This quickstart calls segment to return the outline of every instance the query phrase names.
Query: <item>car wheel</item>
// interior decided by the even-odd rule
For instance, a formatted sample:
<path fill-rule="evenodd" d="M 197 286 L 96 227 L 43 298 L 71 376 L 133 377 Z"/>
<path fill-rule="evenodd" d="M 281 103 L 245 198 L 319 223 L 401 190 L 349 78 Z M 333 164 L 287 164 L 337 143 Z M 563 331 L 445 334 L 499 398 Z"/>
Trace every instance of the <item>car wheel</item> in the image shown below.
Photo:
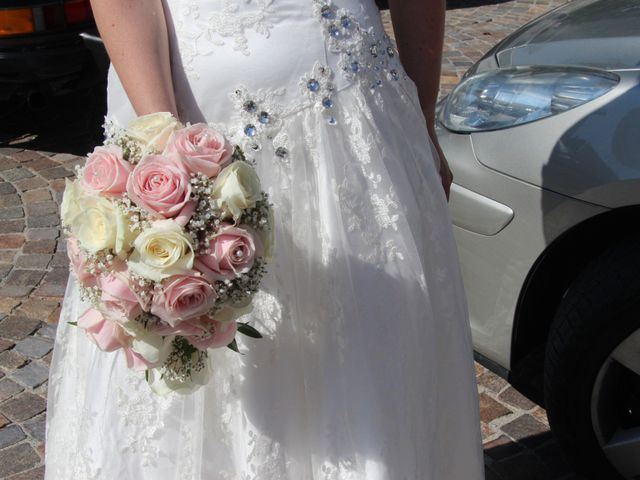
<path fill-rule="evenodd" d="M 551 427 L 562 448 L 576 469 L 590 478 L 599 479 L 640 478 L 640 238 L 631 238 L 623 241 L 610 248 L 590 264 L 569 287 L 558 309 L 549 334 L 545 358 L 545 402 Z"/>

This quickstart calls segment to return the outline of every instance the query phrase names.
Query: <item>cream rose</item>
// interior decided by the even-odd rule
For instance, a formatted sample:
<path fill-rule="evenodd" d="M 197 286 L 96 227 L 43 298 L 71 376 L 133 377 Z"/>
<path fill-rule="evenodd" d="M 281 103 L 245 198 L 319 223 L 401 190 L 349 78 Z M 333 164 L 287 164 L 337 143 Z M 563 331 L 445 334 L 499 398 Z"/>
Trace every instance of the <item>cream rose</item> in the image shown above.
<path fill-rule="evenodd" d="M 88 196 L 82 200 L 82 213 L 74 217 L 71 223 L 72 231 L 82 247 L 86 250 L 94 254 L 102 250 L 109 249 L 119 256 L 125 256 L 130 248 L 135 236 L 131 231 L 128 217 L 114 206 L 113 202 L 101 197 Z"/>
<path fill-rule="evenodd" d="M 75 218 L 83 209 L 81 206 L 83 198 L 87 196 L 79 184 L 78 180 L 71 181 L 67 178 L 65 181 L 65 188 L 60 208 L 62 225 L 65 226 L 70 226 Z"/>
<path fill-rule="evenodd" d="M 126 134 L 143 147 L 143 156 L 154 152 L 158 153 L 164 151 L 171 133 L 176 130 L 182 128 L 182 124 L 169 112 L 158 112 L 151 114 L 140 116 L 129 123 L 126 128 Z"/>
<path fill-rule="evenodd" d="M 261 197 L 262 191 L 259 178 L 253 167 L 244 161 L 236 161 L 223 169 L 214 182 L 212 196 L 218 206 L 236 221 L 241 217 L 243 210 L 254 207 L 256 203 Z"/>
<path fill-rule="evenodd" d="M 129 270 L 145 278 L 158 282 L 172 275 L 188 274 L 192 269 L 194 261 L 194 251 L 189 239 L 184 233 L 179 224 L 172 220 L 160 220 L 152 223 L 151 227 L 143 231 L 134 241 L 134 249 L 129 260 Z"/>

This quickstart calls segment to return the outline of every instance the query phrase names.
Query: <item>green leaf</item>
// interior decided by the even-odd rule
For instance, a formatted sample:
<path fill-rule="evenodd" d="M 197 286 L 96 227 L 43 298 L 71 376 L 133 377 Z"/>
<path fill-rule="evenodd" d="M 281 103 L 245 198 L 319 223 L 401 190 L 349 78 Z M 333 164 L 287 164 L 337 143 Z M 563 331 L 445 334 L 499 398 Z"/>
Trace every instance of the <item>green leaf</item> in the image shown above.
<path fill-rule="evenodd" d="M 226 346 L 229 348 L 238 353 L 242 354 L 239 350 L 235 337 L 234 340 Z"/>
<path fill-rule="evenodd" d="M 254 338 L 263 338 L 262 334 L 257 330 L 253 327 L 246 323 L 238 322 L 238 324 L 237 331 L 244 334 L 245 335 Z"/>
<path fill-rule="evenodd" d="M 74 326 L 78 326 L 78 323 L 76 322 L 70 322 L 72 321 L 68 322 L 68 324 Z"/>

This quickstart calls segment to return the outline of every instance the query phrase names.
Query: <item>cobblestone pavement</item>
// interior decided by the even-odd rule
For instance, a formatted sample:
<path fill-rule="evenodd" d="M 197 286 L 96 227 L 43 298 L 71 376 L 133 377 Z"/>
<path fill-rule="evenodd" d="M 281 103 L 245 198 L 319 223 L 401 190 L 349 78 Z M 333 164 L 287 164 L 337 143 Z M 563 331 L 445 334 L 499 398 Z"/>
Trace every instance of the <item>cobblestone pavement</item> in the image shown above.
<path fill-rule="evenodd" d="M 74 166 L 82 161 L 78 156 L 14 149 L 0 149 L 0 479 L 23 480 L 39 480 L 43 478 L 44 432 L 48 366 L 50 362 L 56 323 L 68 273 L 65 246 L 60 237 L 58 211 L 65 178 L 72 176 Z M 578 480 L 565 463 L 550 433 L 544 410 L 519 394 L 505 381 L 477 364 L 477 373 L 488 480 Z M 449 10 L 442 78 L 443 91 L 448 91 L 469 66 L 497 41 L 528 20 L 561 3 L 557 0 L 514 0 L 498 4 Z M 455 5 L 470 4 L 462 0 Z"/>

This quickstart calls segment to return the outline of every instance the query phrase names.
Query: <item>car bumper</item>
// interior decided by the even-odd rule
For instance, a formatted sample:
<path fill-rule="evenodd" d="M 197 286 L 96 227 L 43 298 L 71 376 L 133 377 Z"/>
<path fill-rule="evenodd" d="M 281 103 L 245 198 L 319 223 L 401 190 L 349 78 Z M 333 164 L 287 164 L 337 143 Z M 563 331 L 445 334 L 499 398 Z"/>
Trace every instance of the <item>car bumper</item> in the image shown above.
<path fill-rule="evenodd" d="M 480 163 L 476 157 L 471 136 L 453 133 L 438 128 L 439 140 L 454 175 L 450 207 L 469 307 L 469 313 L 475 349 L 479 354 L 506 369 L 510 368 L 512 334 L 516 305 L 526 277 L 536 260 L 549 244 L 563 232 L 580 222 L 607 209 L 558 194 L 493 170 Z"/>

